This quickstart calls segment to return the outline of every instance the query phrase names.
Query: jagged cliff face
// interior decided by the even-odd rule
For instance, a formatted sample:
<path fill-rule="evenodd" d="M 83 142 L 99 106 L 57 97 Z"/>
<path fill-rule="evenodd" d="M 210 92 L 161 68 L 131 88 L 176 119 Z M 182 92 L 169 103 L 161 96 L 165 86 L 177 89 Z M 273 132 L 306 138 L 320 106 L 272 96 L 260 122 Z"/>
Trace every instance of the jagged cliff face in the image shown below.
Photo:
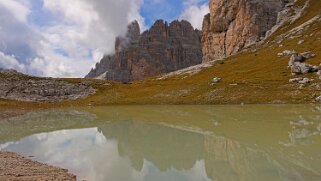
<path fill-rule="evenodd" d="M 121 37 L 117 37 L 115 44 L 115 55 L 109 56 L 105 56 L 86 77 L 89 78 L 94 78 L 98 77 L 104 79 L 124 82 L 128 82 L 134 80 L 140 80 L 151 76 L 155 76 L 202 63 L 201 32 L 193 28 L 189 22 L 185 21 L 175 21 L 169 24 L 159 19 L 151 28 L 151 29 L 140 34 L 140 29 L 138 24 L 136 21 L 129 25 L 127 34 L 125 38 Z"/>
<path fill-rule="evenodd" d="M 283 9 L 284 5 L 293 0 L 267 0 L 269 1 L 261 0 L 210 0 L 210 14 L 206 15 L 203 22 L 203 35 L 202 39 L 203 45 L 203 61 L 206 62 L 228 56 L 236 53 L 248 46 L 260 40 L 265 37 L 267 32 L 276 24 L 279 12 Z"/>

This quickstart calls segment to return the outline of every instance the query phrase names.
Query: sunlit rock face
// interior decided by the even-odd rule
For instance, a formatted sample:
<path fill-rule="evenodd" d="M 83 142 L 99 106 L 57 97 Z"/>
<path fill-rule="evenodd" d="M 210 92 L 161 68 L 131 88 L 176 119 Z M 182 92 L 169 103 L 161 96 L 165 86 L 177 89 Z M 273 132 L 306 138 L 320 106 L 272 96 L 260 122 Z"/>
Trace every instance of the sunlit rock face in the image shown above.
<path fill-rule="evenodd" d="M 149 77 L 178 70 L 184 68 L 201 63 L 202 61 L 201 31 L 195 30 L 189 22 L 185 21 L 174 21 L 169 24 L 159 19 L 150 29 L 140 34 L 140 29 L 138 23 L 135 21 L 128 26 L 128 31 L 126 36 L 116 38 L 115 47 L 115 54 L 106 56 L 90 72 L 86 77 L 89 78 L 96 78 L 116 81 L 127 82 L 134 80 L 140 80 Z"/>
<path fill-rule="evenodd" d="M 265 37 L 266 33 L 277 23 L 278 13 L 282 10 L 286 3 L 288 3 L 293 0 L 271 0 L 267 1 L 261 0 L 210 0 L 210 14 L 206 15 L 203 22 L 203 35 L 202 39 L 203 45 L 203 61 L 206 62 L 235 54 L 244 48 L 256 42 Z"/>

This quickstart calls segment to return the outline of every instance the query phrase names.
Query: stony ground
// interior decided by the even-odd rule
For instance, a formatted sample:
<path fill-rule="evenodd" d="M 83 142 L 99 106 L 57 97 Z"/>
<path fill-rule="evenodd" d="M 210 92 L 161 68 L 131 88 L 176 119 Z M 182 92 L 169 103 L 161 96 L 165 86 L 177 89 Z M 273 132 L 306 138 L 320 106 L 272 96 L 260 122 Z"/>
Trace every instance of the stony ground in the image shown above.
<path fill-rule="evenodd" d="M 0 180 L 7 181 L 36 181 L 40 180 L 53 181 L 71 181 L 76 180 L 76 176 L 69 173 L 67 170 L 55 167 L 49 166 L 48 165 L 32 161 L 14 153 L 6 152 L 0 152 Z"/>
<path fill-rule="evenodd" d="M 85 83 L 71 83 L 61 80 L 49 78 L 39 78 L 26 75 L 19 73 L 14 70 L 0 70 L 0 98 L 22 101 L 53 101 L 74 100 L 84 98 L 94 93 L 95 93 L 95 89 Z"/>

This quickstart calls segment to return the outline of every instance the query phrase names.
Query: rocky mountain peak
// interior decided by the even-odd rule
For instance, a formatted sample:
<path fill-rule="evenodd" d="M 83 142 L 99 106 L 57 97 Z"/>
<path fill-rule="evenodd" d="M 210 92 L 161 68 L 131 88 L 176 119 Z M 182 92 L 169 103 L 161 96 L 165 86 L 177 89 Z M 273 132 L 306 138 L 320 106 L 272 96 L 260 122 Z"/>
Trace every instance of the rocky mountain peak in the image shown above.
<path fill-rule="evenodd" d="M 140 27 L 137 21 L 135 20 L 127 26 L 127 31 L 125 37 L 119 36 L 116 38 L 115 43 L 115 51 L 118 52 L 119 52 L 127 48 L 128 44 L 129 44 L 133 43 L 138 42 L 140 35 Z"/>
<path fill-rule="evenodd" d="M 140 31 L 140 27 L 137 21 L 136 20 L 134 21 L 128 25 L 127 29 L 126 38 L 130 39 L 130 41 L 138 41 L 139 37 L 141 33 Z"/>
<path fill-rule="evenodd" d="M 150 29 L 141 34 L 137 21 L 132 22 L 128 27 L 127 33 L 125 37 L 117 37 L 115 43 L 115 55 L 106 55 L 86 77 L 89 78 L 97 78 L 125 82 L 143 79 L 147 77 L 154 76 L 202 63 L 202 57 L 201 32 L 194 29 L 190 23 L 186 21 L 174 21 L 169 24 L 163 20 L 157 20 Z"/>

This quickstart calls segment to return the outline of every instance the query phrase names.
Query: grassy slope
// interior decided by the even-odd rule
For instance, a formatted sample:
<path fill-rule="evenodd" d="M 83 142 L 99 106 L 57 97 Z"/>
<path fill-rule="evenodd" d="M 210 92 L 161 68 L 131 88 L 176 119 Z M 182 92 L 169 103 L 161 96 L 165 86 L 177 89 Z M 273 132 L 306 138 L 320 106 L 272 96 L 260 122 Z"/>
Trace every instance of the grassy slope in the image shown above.
<path fill-rule="evenodd" d="M 314 34 L 311 36 L 303 36 L 292 39 L 287 39 L 282 42 L 283 47 L 279 47 L 279 44 L 273 43 L 277 36 L 289 31 L 317 15 L 321 15 L 321 4 L 319 0 L 311 0 L 310 5 L 301 18 L 293 24 L 288 24 L 281 28 L 269 39 L 267 43 L 253 47 L 246 52 L 227 58 L 223 64 L 218 63 L 211 67 L 187 78 L 183 75 L 171 77 L 163 80 L 158 80 L 154 78 L 147 79 L 143 81 L 137 81 L 132 84 L 126 85 L 112 82 L 112 86 L 104 85 L 107 82 L 97 81 L 92 81 L 93 86 L 99 89 L 98 93 L 84 100 L 72 101 L 67 101 L 59 103 L 25 103 L 10 101 L 0 100 L 0 107 L 21 107 L 30 108 L 41 107 L 80 106 L 89 104 L 94 105 L 123 104 L 223 104 L 227 103 L 231 104 L 246 103 L 309 103 L 313 101 L 315 97 L 321 95 L 321 89 L 311 86 L 301 87 L 298 85 L 288 83 L 288 80 L 293 77 L 287 67 L 289 57 L 278 58 L 276 55 L 286 49 L 302 52 L 307 51 L 317 54 L 317 57 L 309 60 L 306 62 L 318 66 L 321 62 L 321 22 L 316 22 L 301 34 L 306 35 Z M 208 84 L 213 77 L 223 77 L 222 82 L 214 86 Z M 315 74 L 304 75 L 304 77 L 315 78 L 314 83 L 320 83 Z M 299 0 L 296 5 L 303 6 L 306 0 Z M 65 79 L 74 82 L 85 81 L 80 79 Z M 299 46 L 297 42 L 302 39 L 306 42 Z M 237 86 L 233 86 L 229 84 L 237 84 Z"/>

